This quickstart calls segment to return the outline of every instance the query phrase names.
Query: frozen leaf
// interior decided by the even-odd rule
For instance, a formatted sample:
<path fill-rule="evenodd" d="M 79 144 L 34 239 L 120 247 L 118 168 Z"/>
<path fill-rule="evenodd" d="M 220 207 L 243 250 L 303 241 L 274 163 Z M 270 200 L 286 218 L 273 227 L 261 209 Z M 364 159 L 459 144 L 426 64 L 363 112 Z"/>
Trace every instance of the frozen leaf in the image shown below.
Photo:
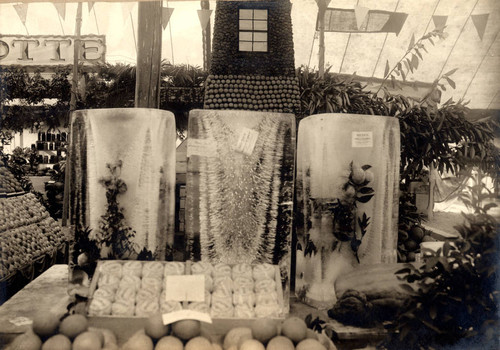
<path fill-rule="evenodd" d="M 388 74 L 390 69 L 388 60 L 386 60 L 386 64 L 384 73 L 384 77 L 387 77 Z"/>
<path fill-rule="evenodd" d="M 409 44 L 408 51 L 410 51 L 412 49 L 415 44 L 415 36 L 413 33 Z"/>

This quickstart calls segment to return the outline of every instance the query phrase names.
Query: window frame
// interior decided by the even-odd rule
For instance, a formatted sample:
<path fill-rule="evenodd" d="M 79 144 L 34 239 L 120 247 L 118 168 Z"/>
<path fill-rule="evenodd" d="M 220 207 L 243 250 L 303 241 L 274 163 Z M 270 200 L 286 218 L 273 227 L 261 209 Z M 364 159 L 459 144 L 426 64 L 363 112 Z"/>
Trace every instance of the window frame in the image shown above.
<path fill-rule="evenodd" d="M 265 8 L 238 8 L 238 52 L 253 53 L 269 53 L 269 9 Z M 256 23 L 260 26 L 264 23 L 263 28 L 256 28 Z M 249 17 L 248 12 L 252 12 Z M 261 36 L 265 35 L 265 39 Z M 242 27 L 242 24 L 247 24 Z M 245 38 L 241 39 L 243 35 Z M 259 37 L 257 40 L 255 36 Z M 241 12 L 247 12 L 246 14 Z"/>

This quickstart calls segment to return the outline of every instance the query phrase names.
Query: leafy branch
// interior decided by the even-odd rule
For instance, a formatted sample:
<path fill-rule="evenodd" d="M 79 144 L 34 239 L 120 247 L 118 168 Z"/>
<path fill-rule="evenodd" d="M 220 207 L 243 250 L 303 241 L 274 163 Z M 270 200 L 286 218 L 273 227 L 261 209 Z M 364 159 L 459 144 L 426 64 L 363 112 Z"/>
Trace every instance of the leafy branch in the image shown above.
<path fill-rule="evenodd" d="M 401 85 L 396 81 L 396 76 L 400 76 L 405 82 L 407 77 L 410 72 L 412 73 L 418 69 L 420 63 L 423 59 L 422 51 L 428 52 L 426 46 L 427 41 L 433 45 L 435 45 L 434 41 L 436 38 L 443 39 L 447 37 L 447 33 L 443 32 L 445 27 L 439 27 L 424 35 L 416 41 L 413 34 L 408 47 L 408 48 L 399 61 L 390 69 L 388 60 L 386 63 L 383 80 L 376 94 L 380 91 L 388 80 L 390 77 L 393 88 L 397 88 L 402 89 Z M 443 75 L 443 79 L 449 80 L 449 75 L 453 74 L 453 71 Z M 450 79 L 450 84 L 453 88 L 456 84 Z M 443 86 L 445 85 L 436 83 L 437 86 Z"/>

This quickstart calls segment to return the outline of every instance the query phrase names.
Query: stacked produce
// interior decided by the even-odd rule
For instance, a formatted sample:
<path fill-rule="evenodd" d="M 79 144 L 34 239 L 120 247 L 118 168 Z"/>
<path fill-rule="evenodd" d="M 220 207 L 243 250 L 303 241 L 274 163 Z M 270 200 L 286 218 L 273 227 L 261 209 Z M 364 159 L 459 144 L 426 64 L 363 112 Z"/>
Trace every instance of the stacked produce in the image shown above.
<path fill-rule="evenodd" d="M 38 258 L 53 252 L 57 248 L 64 242 L 64 238 L 61 233 L 61 229 L 57 222 L 50 217 L 48 213 L 42 205 L 32 193 L 22 195 L 4 198 L 0 198 L 0 278 L 7 276 L 28 265 Z"/>
<path fill-rule="evenodd" d="M 400 262 L 414 262 L 417 254 L 420 252 L 420 244 L 423 242 L 427 242 L 438 241 L 431 236 L 431 232 L 426 230 L 422 227 L 418 225 L 413 225 L 407 233 L 400 229 L 398 235 L 398 258 Z"/>
<path fill-rule="evenodd" d="M 281 76 L 247 75 L 210 75 L 206 80 L 205 109 L 237 109 L 280 112 L 293 112 L 301 107 L 299 101 L 300 95 L 297 77 Z"/>
<path fill-rule="evenodd" d="M 245 327 L 234 327 L 225 334 L 219 335 L 207 333 L 199 321 L 191 320 L 181 320 L 169 325 L 164 325 L 160 314 L 153 315 L 146 320 L 143 327 L 132 335 L 122 344 L 118 343 L 116 334 L 110 329 L 90 327 L 88 319 L 84 315 L 74 314 L 61 318 L 56 315 L 46 313 L 35 316 L 32 326 L 29 330 L 15 338 L 12 343 L 7 346 L 6 350 L 50 350 L 54 349 L 65 350 L 174 350 L 336 350 L 335 346 L 327 338 L 308 329 L 304 321 L 297 317 L 291 317 L 281 322 L 270 319 L 261 319 L 253 321 Z"/>
<path fill-rule="evenodd" d="M 7 168 L 0 165 L 0 196 L 13 193 L 23 192 L 22 186 L 19 183 L 15 178 L 14 176 Z"/>
<path fill-rule="evenodd" d="M 159 312 L 164 313 L 176 311 L 185 308 L 210 314 L 213 318 L 232 318 L 279 317 L 282 311 L 282 296 L 281 285 L 276 280 L 277 271 L 275 265 L 265 264 L 253 265 L 245 264 L 239 264 L 231 266 L 226 264 L 213 265 L 207 262 L 196 262 L 189 269 L 192 274 L 205 276 L 205 302 L 182 303 L 178 301 L 167 301 L 165 288 L 167 276 L 172 275 L 184 275 L 186 268 L 183 262 L 135 261 L 113 261 L 104 261 L 99 265 L 96 286 L 88 310 L 89 316 L 134 316 L 145 317 Z"/>

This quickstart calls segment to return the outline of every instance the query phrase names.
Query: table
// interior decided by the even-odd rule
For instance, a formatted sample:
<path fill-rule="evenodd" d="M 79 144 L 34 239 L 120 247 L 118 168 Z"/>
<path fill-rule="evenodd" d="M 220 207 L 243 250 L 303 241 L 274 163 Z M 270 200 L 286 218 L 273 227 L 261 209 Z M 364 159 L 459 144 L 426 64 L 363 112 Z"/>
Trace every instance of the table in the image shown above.
<path fill-rule="evenodd" d="M 57 264 L 52 266 L 11 298 L 0 307 L 0 347 L 9 342 L 17 335 L 26 331 L 31 325 L 32 319 L 37 312 L 49 312 L 62 316 L 67 310 L 67 306 L 70 302 L 70 298 L 67 292 L 68 278 L 68 266 L 64 264 Z M 303 319 L 309 314 L 314 318 L 319 317 L 324 320 L 328 320 L 329 327 L 332 329 L 335 342 L 339 350 L 348 349 L 370 348 L 378 342 L 384 334 L 383 329 L 372 328 L 366 329 L 342 325 L 329 319 L 325 310 L 318 310 L 303 304 L 293 296 L 290 301 L 290 314 L 295 315 Z M 135 322 L 128 321 L 124 324 L 117 324 L 115 330 L 119 343 L 123 343 L 128 337 L 144 325 L 140 319 Z M 96 317 L 89 320 L 89 325 L 95 327 L 102 327 L 107 325 L 101 318 Z"/>

